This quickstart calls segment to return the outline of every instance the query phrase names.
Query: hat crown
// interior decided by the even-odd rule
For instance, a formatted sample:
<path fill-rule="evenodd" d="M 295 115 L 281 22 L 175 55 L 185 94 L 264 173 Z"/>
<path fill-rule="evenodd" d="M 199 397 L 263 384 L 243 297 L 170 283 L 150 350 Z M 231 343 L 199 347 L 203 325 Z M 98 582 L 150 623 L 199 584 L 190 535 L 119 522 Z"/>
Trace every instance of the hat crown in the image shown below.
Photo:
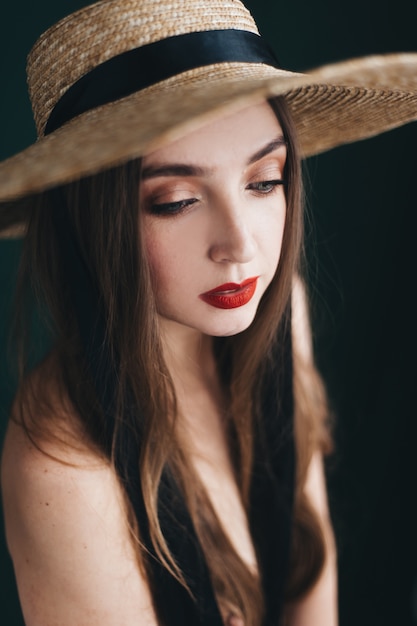
<path fill-rule="evenodd" d="M 46 31 L 35 44 L 28 57 L 27 69 L 29 92 L 38 135 L 42 137 L 49 117 L 56 104 L 66 91 L 83 76 L 100 64 L 124 52 L 173 36 L 202 31 L 230 29 L 244 30 L 258 34 L 258 30 L 250 13 L 239 0 L 101 0 L 66 17 Z"/>

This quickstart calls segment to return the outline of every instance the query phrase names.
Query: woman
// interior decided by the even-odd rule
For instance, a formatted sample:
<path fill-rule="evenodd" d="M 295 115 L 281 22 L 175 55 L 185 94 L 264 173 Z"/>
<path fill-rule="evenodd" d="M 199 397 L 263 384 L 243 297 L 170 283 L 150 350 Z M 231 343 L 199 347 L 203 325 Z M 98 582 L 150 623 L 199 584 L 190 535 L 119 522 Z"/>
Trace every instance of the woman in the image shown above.
<path fill-rule="evenodd" d="M 51 323 L 53 343 L 50 353 L 30 374 L 25 372 L 14 407 L 3 454 L 2 483 L 7 535 L 27 624 L 275 624 L 336 624 L 334 541 L 328 516 L 321 455 L 328 442 L 324 393 L 312 359 L 304 290 L 300 280 L 301 218 L 300 157 L 292 117 L 305 155 L 415 119 L 415 55 L 330 68 L 303 77 L 279 69 L 256 33 L 254 22 L 239 1 L 189 1 L 167 7 L 154 0 L 106 0 L 70 16 L 40 38 L 29 60 L 30 86 L 40 138 L 36 145 L 0 166 L 3 227 L 28 219 L 22 270 L 22 290 L 29 279 Z M 401 70 L 402 86 L 395 91 L 388 76 Z M 376 70 L 382 66 L 379 96 L 375 98 Z"/>

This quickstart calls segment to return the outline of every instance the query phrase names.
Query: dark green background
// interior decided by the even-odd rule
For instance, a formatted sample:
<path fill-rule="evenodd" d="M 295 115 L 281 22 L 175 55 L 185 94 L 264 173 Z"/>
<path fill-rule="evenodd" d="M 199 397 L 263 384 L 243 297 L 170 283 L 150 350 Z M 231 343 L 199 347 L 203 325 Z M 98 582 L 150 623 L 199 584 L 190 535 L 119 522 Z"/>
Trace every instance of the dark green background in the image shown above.
<path fill-rule="evenodd" d="M 415 397 L 416 313 L 415 295 L 416 235 L 417 123 L 358 144 L 344 147 L 307 161 L 309 226 L 307 242 L 314 293 L 314 335 L 319 365 L 326 379 L 336 417 L 336 453 L 329 463 L 328 476 L 331 507 L 339 548 L 341 626 L 410 626 L 417 623 L 417 543 L 416 482 L 417 474 Z M 276 0 L 247 0 L 261 30 L 273 46 L 284 68 L 304 70 L 319 64 L 368 53 L 417 50 L 416 0 L 397 0 L 388 4 L 377 0 L 324 1 L 296 0 L 287 3 Z M 5 158 L 34 141 L 35 134 L 25 87 L 25 56 L 38 35 L 58 18 L 88 3 L 79 1 L 23 0 L 17 3 L 3 3 L 0 18 L 0 159 Z M 0 367 L 0 393 L 1 427 L 3 432 L 13 388 L 5 363 L 7 317 L 20 245 L 4 241 L 0 245 L 0 347 L 2 355 Z M 3 541 L 0 545 L 0 623 L 9 626 L 22 625 L 10 562 Z"/>

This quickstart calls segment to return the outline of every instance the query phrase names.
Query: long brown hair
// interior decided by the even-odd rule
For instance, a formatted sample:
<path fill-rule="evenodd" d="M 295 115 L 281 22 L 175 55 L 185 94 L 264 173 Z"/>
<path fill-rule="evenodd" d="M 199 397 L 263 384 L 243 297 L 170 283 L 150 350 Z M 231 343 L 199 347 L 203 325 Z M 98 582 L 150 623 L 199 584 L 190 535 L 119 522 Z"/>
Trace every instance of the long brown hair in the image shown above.
<path fill-rule="evenodd" d="M 151 540 L 156 554 L 166 568 L 185 586 L 184 577 L 170 551 L 161 528 L 158 512 L 158 491 L 163 471 L 168 465 L 182 491 L 207 562 L 217 596 L 240 611 L 247 626 L 259 626 L 262 620 L 263 602 L 260 581 L 240 559 L 223 530 L 203 487 L 180 445 L 175 420 L 177 410 L 174 386 L 164 359 L 151 277 L 140 233 L 139 210 L 140 162 L 136 160 L 61 188 L 84 263 L 93 279 L 105 320 L 105 336 L 116 371 L 117 390 L 114 430 L 107 436 L 102 410 L 88 373 L 71 291 L 66 282 L 65 264 L 54 219 L 57 192 L 46 192 L 34 202 L 21 264 L 22 292 L 29 287 L 49 317 L 58 369 L 54 370 L 64 398 L 68 399 L 91 446 L 113 463 L 120 430 L 127 428 L 124 419 L 127 397 L 139 408 L 137 421 L 128 424 L 140 448 L 138 469 Z M 253 324 L 238 336 L 215 339 L 215 350 L 219 371 L 227 391 L 229 428 L 235 435 L 235 472 L 243 504 L 248 513 L 250 484 L 253 464 L 253 438 L 254 420 L 259 410 L 263 376 L 272 349 L 279 352 L 276 340 L 279 329 L 290 322 L 287 316 L 294 277 L 299 271 L 303 234 L 301 173 L 294 129 L 284 101 L 278 98 L 270 102 L 282 126 L 289 147 L 285 174 L 287 211 L 280 262 L 275 276 L 263 297 Z M 297 476 L 294 517 L 294 545 L 288 594 L 292 600 L 306 591 L 317 577 L 323 563 L 324 547 L 318 523 L 303 493 L 306 470 L 322 420 L 324 403 L 311 401 L 308 389 L 299 382 L 294 387 L 297 419 L 302 428 L 296 426 Z M 49 431 L 47 419 L 39 420 L 38 414 L 28 409 L 27 394 L 22 394 L 21 418 L 29 435 L 40 444 Z M 141 547 L 140 530 L 130 511 L 132 530 L 137 541 L 139 562 L 146 567 L 146 559 Z M 37 402 L 48 401 L 40 386 L 32 392 Z"/>

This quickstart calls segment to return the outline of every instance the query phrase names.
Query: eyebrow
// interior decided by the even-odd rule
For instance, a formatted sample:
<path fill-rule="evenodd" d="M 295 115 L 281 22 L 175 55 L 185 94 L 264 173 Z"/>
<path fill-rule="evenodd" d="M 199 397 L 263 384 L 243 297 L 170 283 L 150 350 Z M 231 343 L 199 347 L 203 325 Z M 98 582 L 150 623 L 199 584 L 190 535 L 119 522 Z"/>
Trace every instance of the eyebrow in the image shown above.
<path fill-rule="evenodd" d="M 169 163 L 171 164 L 151 165 L 143 168 L 141 175 L 142 180 L 158 177 L 171 176 L 185 177 L 202 176 L 207 173 L 207 169 L 193 165 L 183 164 L 179 164 Z"/>
<path fill-rule="evenodd" d="M 200 166 L 182 163 L 172 163 L 164 164 L 150 165 L 142 169 L 141 178 L 145 180 L 158 177 L 172 176 L 185 177 L 194 177 L 203 176 L 209 174 L 211 170 Z M 246 165 L 250 165 L 260 160 L 264 157 L 287 144 L 283 136 L 280 135 L 256 152 L 247 160 Z"/>
<path fill-rule="evenodd" d="M 287 146 L 287 143 L 282 135 L 281 135 L 266 145 L 250 157 L 247 162 L 247 165 L 250 165 L 260 160 L 264 157 L 278 149 L 283 146 Z"/>

